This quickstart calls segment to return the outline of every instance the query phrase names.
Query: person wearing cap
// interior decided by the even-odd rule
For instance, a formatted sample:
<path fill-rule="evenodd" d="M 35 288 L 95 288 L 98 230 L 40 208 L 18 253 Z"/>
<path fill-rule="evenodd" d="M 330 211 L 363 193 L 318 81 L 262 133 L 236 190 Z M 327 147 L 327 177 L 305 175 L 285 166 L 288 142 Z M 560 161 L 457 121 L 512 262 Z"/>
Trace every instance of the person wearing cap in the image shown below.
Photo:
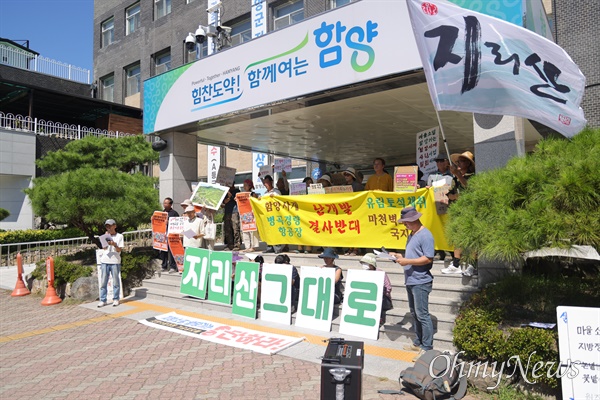
<path fill-rule="evenodd" d="M 449 201 L 453 201 L 457 200 L 461 190 L 467 189 L 468 181 L 475 173 L 475 163 L 473 154 L 469 151 L 466 151 L 460 154 L 452 154 L 451 158 L 453 165 L 450 166 L 450 170 L 454 176 L 454 188 L 448 192 Z M 451 264 L 440 271 L 444 274 L 462 274 L 466 276 L 471 276 L 475 273 L 475 269 L 471 264 L 467 265 L 465 271 L 462 271 L 461 265 L 462 250 L 458 248 L 455 248 Z"/>
<path fill-rule="evenodd" d="M 323 174 L 317 181 L 317 183 L 321 183 L 323 187 L 323 188 L 332 186 L 332 182 L 331 177 L 327 174 Z"/>
<path fill-rule="evenodd" d="M 353 192 L 363 191 L 364 189 L 364 185 L 360 182 L 357 179 L 356 170 L 352 167 L 348 167 L 343 171 L 343 175 L 346 181 L 346 184 L 352 186 Z"/>
<path fill-rule="evenodd" d="M 102 247 L 100 258 L 100 301 L 97 307 L 104 307 L 107 303 L 107 289 L 109 274 L 112 276 L 113 294 L 113 307 L 118 306 L 120 297 L 120 283 L 121 261 L 121 252 L 124 245 L 124 238 L 122 234 L 116 232 L 116 223 L 114 219 L 108 219 L 105 221 L 106 233 L 106 241 L 107 245 Z"/>
<path fill-rule="evenodd" d="M 168 250 L 166 251 L 160 251 L 160 255 L 162 270 L 164 272 L 170 271 L 171 272 L 178 272 L 177 266 L 174 258 L 171 252 Z M 172 208 L 173 203 L 173 199 L 167 196 L 163 201 L 163 212 L 166 212 L 168 214 L 168 218 L 175 217 L 179 217 L 179 213 Z"/>
<path fill-rule="evenodd" d="M 273 186 L 273 179 L 270 174 L 261 179 L 267 191 L 265 195 L 273 196 L 276 195 L 281 195 L 281 193 L 278 189 Z M 272 245 L 268 244 L 266 250 L 262 253 L 272 253 L 279 254 L 285 249 L 286 245 Z"/>
<path fill-rule="evenodd" d="M 185 211 L 188 206 L 193 206 L 191 199 L 185 199 L 180 204 L 183 210 L 183 214 L 185 215 Z M 196 211 L 196 216 L 200 218 L 203 218 L 204 213 Z"/>
<path fill-rule="evenodd" d="M 202 230 L 203 228 L 203 219 L 197 217 L 195 209 L 193 205 L 189 205 L 185 210 L 184 216 L 185 214 L 184 225 L 183 244 L 184 248 L 190 247 L 201 248 L 202 246 L 202 238 L 204 235 Z M 194 234 L 192 237 L 188 237 L 184 232 L 193 232 Z"/>
<path fill-rule="evenodd" d="M 325 248 L 322 254 L 319 254 L 318 257 L 324 260 L 325 264 L 320 268 L 335 268 L 335 281 L 334 300 L 334 304 L 340 304 L 343 300 L 343 275 L 341 267 L 335 265 L 335 259 L 339 258 L 338 256 L 332 248 Z"/>
<path fill-rule="evenodd" d="M 453 176 L 450 170 L 450 164 L 446 155 L 439 155 L 435 160 L 437 168 L 436 172 L 429 175 L 427 181 L 427 187 L 432 187 L 434 182 L 443 181 L 450 187 L 452 188 L 453 184 Z"/>
<path fill-rule="evenodd" d="M 393 181 L 391 175 L 385 171 L 385 160 L 381 158 L 375 158 L 373 163 L 373 167 L 375 174 L 370 177 L 367 182 L 365 186 L 365 190 L 372 190 L 393 191 Z"/>
<path fill-rule="evenodd" d="M 259 245 L 260 238 L 259 235 L 258 230 L 246 232 L 242 231 L 240 224 L 240 229 L 243 243 L 245 248 L 242 252 L 250 252 L 254 251 Z M 254 192 L 254 186 L 252 180 L 246 179 L 243 183 L 243 192 L 250 192 L 250 196 L 256 198 L 260 197 Z"/>
<path fill-rule="evenodd" d="M 386 312 L 392 308 L 392 299 L 391 295 L 392 287 L 391 282 L 387 274 L 384 271 L 384 289 L 382 295 L 382 302 L 380 322 L 380 328 L 384 325 L 386 321 Z M 374 253 L 367 253 L 361 258 L 360 263 L 364 270 L 377 271 L 383 271 L 377 267 L 376 256 Z"/>
<path fill-rule="evenodd" d="M 400 264 L 404 270 L 405 284 L 408 297 L 409 308 L 414 320 L 415 337 L 411 346 L 407 346 L 406 349 L 420 352 L 413 360 L 414 361 L 427 350 L 433 349 L 433 325 L 429 310 L 429 295 L 432 290 L 433 277 L 430 271 L 433 265 L 433 260 L 435 252 L 433 235 L 420 221 L 421 213 L 411 206 L 401 210 L 400 222 L 404 224 L 410 232 L 407 238 L 405 256 L 392 252 L 388 253 L 396 258 L 396 263 Z"/>

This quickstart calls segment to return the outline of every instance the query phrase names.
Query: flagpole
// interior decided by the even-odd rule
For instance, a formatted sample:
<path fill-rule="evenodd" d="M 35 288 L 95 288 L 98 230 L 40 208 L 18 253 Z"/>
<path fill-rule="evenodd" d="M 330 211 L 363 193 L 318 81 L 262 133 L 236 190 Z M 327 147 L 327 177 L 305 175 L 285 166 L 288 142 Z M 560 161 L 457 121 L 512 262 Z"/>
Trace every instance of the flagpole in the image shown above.
<path fill-rule="evenodd" d="M 452 164 L 452 162 L 450 159 L 450 153 L 448 147 L 441 120 L 440 116 L 437 109 L 434 107 L 439 125 L 443 140 L 444 145 L 449 162 Z"/>

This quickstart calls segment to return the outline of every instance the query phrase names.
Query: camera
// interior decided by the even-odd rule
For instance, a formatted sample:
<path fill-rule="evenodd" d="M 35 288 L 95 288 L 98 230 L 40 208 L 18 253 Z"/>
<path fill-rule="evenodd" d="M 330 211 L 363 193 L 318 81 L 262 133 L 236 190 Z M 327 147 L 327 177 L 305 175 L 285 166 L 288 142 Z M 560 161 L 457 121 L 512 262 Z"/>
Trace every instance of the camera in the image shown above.
<path fill-rule="evenodd" d="M 185 40 L 185 45 L 188 52 L 195 50 L 196 44 L 196 40 L 193 34 L 191 33 L 189 33 Z"/>
<path fill-rule="evenodd" d="M 218 33 L 224 32 L 227 36 L 228 35 L 231 33 L 232 29 L 231 27 L 225 26 L 217 26 L 216 30 L 217 30 Z"/>
<path fill-rule="evenodd" d="M 206 33 L 204 29 L 200 26 L 199 26 L 195 33 L 195 38 L 198 44 L 199 43 L 203 43 L 206 37 Z"/>

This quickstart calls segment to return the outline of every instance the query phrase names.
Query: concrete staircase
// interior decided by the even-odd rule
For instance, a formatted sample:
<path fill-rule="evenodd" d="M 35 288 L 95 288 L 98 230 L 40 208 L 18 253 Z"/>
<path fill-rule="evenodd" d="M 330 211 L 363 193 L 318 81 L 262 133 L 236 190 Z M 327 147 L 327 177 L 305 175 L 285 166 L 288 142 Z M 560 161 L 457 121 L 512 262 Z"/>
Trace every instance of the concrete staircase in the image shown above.
<path fill-rule="evenodd" d="M 436 261 L 432 270 L 434 277 L 433 290 L 429 299 L 429 308 L 434 327 L 434 347 L 439 349 L 454 350 L 452 343 L 452 331 L 459 308 L 472 294 L 478 291 L 477 284 L 477 277 L 464 277 L 460 275 L 445 275 L 440 272 L 444 265 L 444 261 Z M 378 342 L 381 346 L 385 346 L 385 342 L 404 343 L 409 343 L 413 337 L 412 328 L 412 317 L 409 312 L 406 292 L 402 267 L 397 264 L 384 260 L 378 260 L 378 267 L 387 273 L 393 286 L 392 294 L 394 309 L 388 311 L 386 324 L 380 333 Z M 165 301 L 171 304 L 194 307 L 200 313 L 208 313 L 212 310 L 226 313 L 231 311 L 231 307 L 182 295 L 179 293 L 181 276 L 177 274 L 161 274 L 158 270 L 153 278 L 145 280 L 142 287 L 133 290 L 136 297 Z M 323 264 L 316 254 L 300 254 L 288 253 L 294 266 L 314 266 Z M 361 268 L 359 261 L 361 256 L 341 256 L 336 262 L 343 270 Z M 339 332 L 340 312 L 339 307 L 335 306 L 333 315 L 332 332 Z M 266 262 L 273 262 L 275 254 L 262 254 Z M 295 318 L 293 314 L 290 329 L 294 328 Z M 325 334 L 319 331 L 314 331 L 314 335 Z M 259 318 L 256 323 L 261 323 Z"/>

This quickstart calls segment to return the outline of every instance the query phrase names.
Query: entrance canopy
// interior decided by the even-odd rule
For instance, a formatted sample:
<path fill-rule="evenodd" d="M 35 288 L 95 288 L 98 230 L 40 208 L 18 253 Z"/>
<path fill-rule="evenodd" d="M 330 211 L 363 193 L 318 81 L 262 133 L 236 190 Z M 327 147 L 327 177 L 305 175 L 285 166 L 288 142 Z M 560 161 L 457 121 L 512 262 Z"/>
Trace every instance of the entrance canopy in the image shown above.
<path fill-rule="evenodd" d="M 175 131 L 196 134 L 198 142 L 340 165 L 368 166 L 374 157 L 384 157 L 389 165 L 415 162 L 416 134 L 438 125 L 423 73 L 405 2 L 387 2 L 364 0 L 328 12 L 222 52 L 144 81 L 144 132 L 159 134 Z M 470 113 L 440 112 L 442 123 L 451 153 L 473 148 L 473 119 Z M 526 121 L 525 143 L 536 143 L 540 136 L 530 123 Z"/>

